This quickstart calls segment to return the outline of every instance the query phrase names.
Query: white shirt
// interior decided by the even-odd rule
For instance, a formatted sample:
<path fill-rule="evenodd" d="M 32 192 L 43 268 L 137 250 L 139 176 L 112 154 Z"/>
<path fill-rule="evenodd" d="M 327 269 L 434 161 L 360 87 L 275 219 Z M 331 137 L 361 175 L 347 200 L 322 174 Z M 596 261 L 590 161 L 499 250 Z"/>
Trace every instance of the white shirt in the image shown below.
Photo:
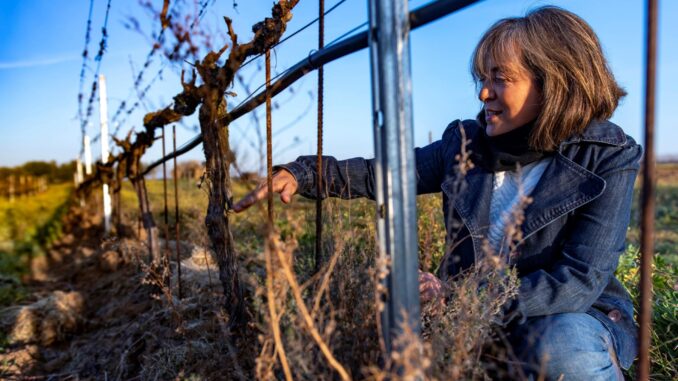
<path fill-rule="evenodd" d="M 514 171 L 503 171 L 494 173 L 493 189 L 490 208 L 490 224 L 488 232 L 488 240 L 491 248 L 498 254 L 508 254 L 510 247 L 510 242 L 506 238 L 506 228 L 515 225 L 515 220 L 514 212 L 523 212 L 526 205 L 520 203 L 521 198 L 528 197 L 532 192 L 541 178 L 546 168 L 552 159 L 549 157 L 529 164 Z"/>

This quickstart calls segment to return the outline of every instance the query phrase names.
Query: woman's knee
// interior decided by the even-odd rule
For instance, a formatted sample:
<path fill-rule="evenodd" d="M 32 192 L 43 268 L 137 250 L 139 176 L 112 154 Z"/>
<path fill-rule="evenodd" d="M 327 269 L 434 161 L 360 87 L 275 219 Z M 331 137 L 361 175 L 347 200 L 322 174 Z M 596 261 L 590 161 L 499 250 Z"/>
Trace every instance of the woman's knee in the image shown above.
<path fill-rule="evenodd" d="M 511 341 L 514 347 L 515 354 L 521 362 L 526 373 L 533 375 L 544 375 L 548 379 L 557 379 L 564 374 L 565 379 L 608 380 L 613 380 L 618 378 L 620 371 L 615 359 L 614 349 L 611 335 L 601 323 L 592 316 L 582 313 L 554 314 L 553 315 L 531 319 L 511 332 Z"/>

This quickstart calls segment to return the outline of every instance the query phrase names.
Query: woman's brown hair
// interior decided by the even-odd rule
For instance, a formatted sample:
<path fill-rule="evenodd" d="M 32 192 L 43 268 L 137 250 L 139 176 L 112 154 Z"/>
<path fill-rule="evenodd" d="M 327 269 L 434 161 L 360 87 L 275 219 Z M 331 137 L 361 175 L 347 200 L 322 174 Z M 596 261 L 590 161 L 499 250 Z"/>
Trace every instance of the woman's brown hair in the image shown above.
<path fill-rule="evenodd" d="M 532 74 L 542 96 L 542 108 L 529 141 L 532 148 L 544 151 L 554 151 L 562 141 L 575 134 L 581 134 L 591 121 L 607 119 L 611 117 L 620 100 L 626 93 L 617 83 L 609 68 L 597 36 L 585 21 L 573 13 L 554 6 L 546 6 L 532 10 L 524 17 L 502 19 L 493 25 L 483 36 L 474 51 L 471 71 L 475 81 L 492 77 L 488 62 L 498 62 L 503 57 L 516 55 L 524 69 Z"/>

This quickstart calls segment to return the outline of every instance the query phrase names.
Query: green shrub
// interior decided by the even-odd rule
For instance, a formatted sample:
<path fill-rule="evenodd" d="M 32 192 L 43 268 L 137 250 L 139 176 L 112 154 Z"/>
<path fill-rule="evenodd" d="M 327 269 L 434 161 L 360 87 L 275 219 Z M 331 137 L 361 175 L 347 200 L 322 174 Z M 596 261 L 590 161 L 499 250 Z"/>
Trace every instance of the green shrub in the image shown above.
<path fill-rule="evenodd" d="M 678 378 L 678 269 L 663 257 L 656 254 L 653 265 L 653 326 L 651 350 L 651 378 L 658 380 L 674 380 Z M 639 310 L 639 300 L 640 266 L 639 251 L 637 247 L 630 245 L 620 260 L 616 275 L 622 282 L 633 298 L 636 317 Z M 635 375 L 635 366 L 628 371 L 631 376 Z"/>

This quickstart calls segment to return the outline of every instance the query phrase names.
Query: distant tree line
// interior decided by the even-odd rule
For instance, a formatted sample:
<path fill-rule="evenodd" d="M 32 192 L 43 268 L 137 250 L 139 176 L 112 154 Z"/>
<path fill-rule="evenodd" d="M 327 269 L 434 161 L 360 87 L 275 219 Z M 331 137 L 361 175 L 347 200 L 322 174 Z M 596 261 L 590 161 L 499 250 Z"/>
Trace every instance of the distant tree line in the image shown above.
<path fill-rule="evenodd" d="M 73 181 L 73 175 L 76 170 L 76 162 L 73 161 L 61 164 L 58 164 L 54 161 L 44 162 L 46 161 L 30 161 L 19 166 L 13 167 L 0 167 L 0 182 L 5 183 L 9 181 L 10 176 L 30 176 L 36 178 L 45 178 L 49 184 Z"/>

